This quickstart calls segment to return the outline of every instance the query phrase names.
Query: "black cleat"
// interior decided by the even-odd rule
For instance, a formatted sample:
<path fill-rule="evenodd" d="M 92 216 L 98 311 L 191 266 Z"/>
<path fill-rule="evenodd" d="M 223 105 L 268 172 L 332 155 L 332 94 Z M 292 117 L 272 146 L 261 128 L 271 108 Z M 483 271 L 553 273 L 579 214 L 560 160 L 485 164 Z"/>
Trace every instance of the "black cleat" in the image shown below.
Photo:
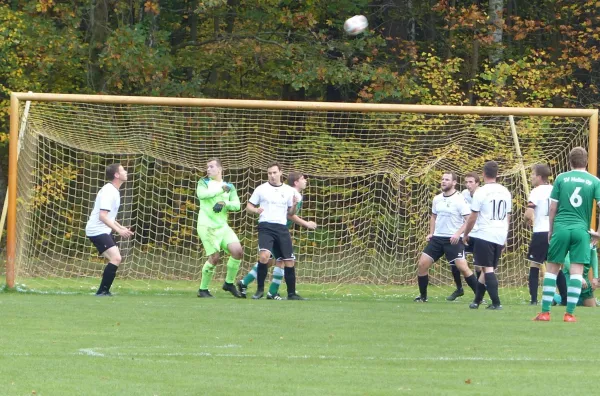
<path fill-rule="evenodd" d="M 477 302 L 472 302 L 469 306 L 470 309 L 478 309 L 480 304 L 476 303 Z"/>
<path fill-rule="evenodd" d="M 412 301 L 417 302 L 428 302 L 428 301 L 427 297 L 419 296 L 417 297 Z"/>
<path fill-rule="evenodd" d="M 491 310 L 502 310 L 503 308 L 501 304 L 495 305 L 496 304 L 491 304 L 487 306 L 486 309 Z"/>
<path fill-rule="evenodd" d="M 287 300 L 306 300 L 306 299 L 295 293 L 293 294 L 289 294 L 287 298 Z"/>
<path fill-rule="evenodd" d="M 237 288 L 239 292 L 240 296 L 240 297 L 245 299 L 247 296 L 247 287 L 241 280 L 237 282 Z"/>
<path fill-rule="evenodd" d="M 455 299 L 464 295 L 464 291 L 461 287 L 461 289 L 456 289 L 451 295 L 446 298 L 447 301 L 452 301 L 457 300 Z"/>
<path fill-rule="evenodd" d="M 109 291 L 99 291 L 94 295 L 97 297 L 111 297 L 113 296 L 111 292 Z"/>
<path fill-rule="evenodd" d="M 241 294 L 240 294 L 236 288 L 233 283 L 227 283 L 225 282 L 222 287 L 223 290 L 226 291 L 230 292 L 234 297 L 238 298 L 242 298 Z"/>
<path fill-rule="evenodd" d="M 253 299 L 257 300 L 262 298 L 264 295 L 264 289 L 257 289 L 257 290 L 253 296 L 252 295 L 252 299 Z"/>
<path fill-rule="evenodd" d="M 267 294 L 267 300 L 283 300 L 279 293 L 272 295 L 269 291 Z"/>
<path fill-rule="evenodd" d="M 199 289 L 197 295 L 200 298 L 213 298 L 215 297 L 211 294 L 210 294 L 209 290 L 203 290 Z"/>

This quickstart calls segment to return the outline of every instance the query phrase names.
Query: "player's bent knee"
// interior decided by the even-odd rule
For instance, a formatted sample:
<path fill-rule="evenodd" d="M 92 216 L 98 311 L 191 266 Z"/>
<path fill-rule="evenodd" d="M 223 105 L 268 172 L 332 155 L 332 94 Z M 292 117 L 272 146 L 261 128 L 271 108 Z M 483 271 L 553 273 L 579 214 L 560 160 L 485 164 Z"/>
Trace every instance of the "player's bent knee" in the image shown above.
<path fill-rule="evenodd" d="M 209 260 L 210 264 L 215 265 L 218 263 L 220 258 L 220 254 L 217 252 L 208 256 L 208 262 Z"/>
<path fill-rule="evenodd" d="M 295 261 L 293 260 L 283 260 L 283 264 L 284 266 L 289 268 L 290 267 L 294 267 L 295 263 Z"/>
<path fill-rule="evenodd" d="M 268 263 L 271 255 L 272 254 L 268 251 L 261 251 L 259 254 L 259 261 L 262 263 Z"/>
<path fill-rule="evenodd" d="M 428 255 L 422 254 L 419 259 L 418 263 L 418 267 L 421 269 L 427 270 L 433 264 L 433 260 Z"/>
<path fill-rule="evenodd" d="M 121 255 L 117 247 L 113 246 L 106 251 L 104 252 L 103 256 L 112 264 L 117 266 L 121 263 L 122 259 Z"/>
<path fill-rule="evenodd" d="M 583 306 L 588 307 L 595 307 L 597 306 L 595 298 L 588 298 L 583 301 Z"/>
<path fill-rule="evenodd" d="M 232 257 L 237 260 L 241 260 L 244 255 L 244 249 L 240 243 L 232 243 L 227 246 L 227 250 L 229 250 L 229 254 L 231 254 L 231 258 Z"/>
<path fill-rule="evenodd" d="M 463 274 L 469 274 L 466 276 L 470 276 L 472 273 L 472 272 L 469 268 L 467 263 L 466 260 L 460 260 L 458 259 L 454 261 L 454 263 L 457 269 Z"/>

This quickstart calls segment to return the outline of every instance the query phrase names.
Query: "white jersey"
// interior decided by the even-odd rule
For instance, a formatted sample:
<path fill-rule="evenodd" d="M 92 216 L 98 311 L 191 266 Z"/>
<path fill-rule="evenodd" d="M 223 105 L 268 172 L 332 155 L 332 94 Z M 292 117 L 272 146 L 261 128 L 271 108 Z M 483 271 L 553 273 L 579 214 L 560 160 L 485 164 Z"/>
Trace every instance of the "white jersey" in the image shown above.
<path fill-rule="evenodd" d="M 120 192 L 112 183 L 108 183 L 99 190 L 93 209 L 86 225 L 85 231 L 87 236 L 95 236 L 103 234 L 110 234 L 113 230 L 100 220 L 99 215 L 101 210 L 108 211 L 108 218 L 114 221 L 116 218 L 120 205 Z"/>
<path fill-rule="evenodd" d="M 528 203 L 528 207 L 534 209 L 533 233 L 542 232 L 549 232 L 549 208 L 550 196 L 553 186 L 549 184 L 545 184 L 534 188 L 529 194 Z"/>
<path fill-rule="evenodd" d="M 263 222 L 287 225 L 287 218 L 288 208 L 292 207 L 295 193 L 295 189 L 286 184 L 275 186 L 267 182 L 255 189 L 249 200 L 251 204 L 264 209 L 259 218 L 259 223 Z"/>
<path fill-rule="evenodd" d="M 471 207 L 473 197 L 472 197 L 470 192 L 468 189 L 464 189 L 462 192 L 462 194 L 469 206 L 470 209 L 470 205 Z M 477 228 L 477 224 L 475 224 L 471 232 L 471 233 L 475 231 Z M 478 186 L 477 190 L 479 188 Z"/>
<path fill-rule="evenodd" d="M 497 183 L 488 183 L 476 190 L 471 206 L 471 210 L 479 213 L 476 223 L 477 228 L 470 232 L 470 236 L 498 244 L 503 246 L 506 242 L 509 224 L 508 219 L 509 215 L 512 211 L 512 195 L 505 187 Z"/>
<path fill-rule="evenodd" d="M 464 223 L 464 217 L 471 213 L 470 207 L 462 195 L 456 191 L 451 196 L 445 196 L 442 192 L 434 197 L 432 205 L 432 213 L 436 216 L 434 232 L 433 236 L 448 237 L 453 236 L 461 227 Z"/>
<path fill-rule="evenodd" d="M 472 197 L 469 190 L 468 189 L 464 189 L 462 192 L 462 194 L 464 198 L 469 205 L 472 203 Z"/>

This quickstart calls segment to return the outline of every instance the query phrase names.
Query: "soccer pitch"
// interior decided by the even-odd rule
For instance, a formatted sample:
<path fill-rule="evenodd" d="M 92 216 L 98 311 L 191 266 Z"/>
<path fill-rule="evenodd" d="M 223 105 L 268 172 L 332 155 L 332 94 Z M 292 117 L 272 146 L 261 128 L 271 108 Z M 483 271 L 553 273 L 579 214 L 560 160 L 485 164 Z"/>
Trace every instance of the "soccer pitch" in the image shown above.
<path fill-rule="evenodd" d="M 98 298 L 88 294 L 47 294 L 0 292 L 0 338 L 4 343 L 0 356 L 0 395 L 202 395 L 258 394 L 307 395 L 475 394 L 557 394 L 567 389 L 571 395 L 594 389 L 599 359 L 593 347 L 600 310 L 577 308 L 578 323 L 562 323 L 563 307 L 554 307 L 552 323 L 531 322 L 539 307 L 508 305 L 503 311 L 469 310 L 468 299 L 449 303 L 440 298 L 425 304 L 413 303 L 406 297 L 375 298 L 370 296 L 329 298 L 304 293 L 310 301 L 239 300 L 218 289 L 215 299 L 199 299 L 193 294 L 121 293 L 113 297 Z"/>

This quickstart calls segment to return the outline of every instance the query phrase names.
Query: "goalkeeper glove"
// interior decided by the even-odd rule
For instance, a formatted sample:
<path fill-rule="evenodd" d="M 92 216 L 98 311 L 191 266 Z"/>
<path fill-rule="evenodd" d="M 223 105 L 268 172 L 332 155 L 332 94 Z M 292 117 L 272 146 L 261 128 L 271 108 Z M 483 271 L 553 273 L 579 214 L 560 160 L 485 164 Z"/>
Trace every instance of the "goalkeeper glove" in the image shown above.
<path fill-rule="evenodd" d="M 216 213 L 220 213 L 225 205 L 223 202 L 217 202 L 213 207 L 213 211 Z"/>

